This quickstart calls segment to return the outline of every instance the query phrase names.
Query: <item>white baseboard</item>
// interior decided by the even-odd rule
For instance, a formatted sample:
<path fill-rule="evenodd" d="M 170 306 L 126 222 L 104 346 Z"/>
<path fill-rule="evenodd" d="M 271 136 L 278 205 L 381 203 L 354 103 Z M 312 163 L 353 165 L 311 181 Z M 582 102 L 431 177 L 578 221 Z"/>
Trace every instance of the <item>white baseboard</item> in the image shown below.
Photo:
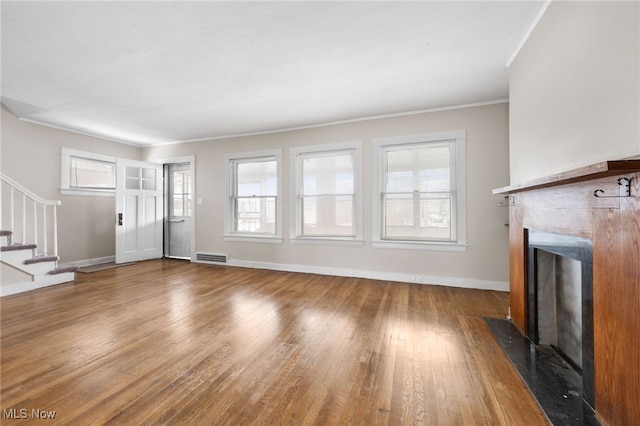
<path fill-rule="evenodd" d="M 375 271 L 350 268 L 339 268 L 265 262 L 229 259 L 227 263 L 211 262 L 202 262 L 191 260 L 195 263 L 213 264 L 225 266 L 253 268 L 287 272 L 294 272 L 370 279 L 379 280 L 454 287 L 509 292 L 509 282 L 473 279 L 461 277 L 451 277 L 419 274 L 409 274 L 394 272 Z M 79 267 L 115 262 L 115 256 L 103 257 L 66 263 Z M 32 282 L 3 288 L 1 288 L 2 296 L 30 290 L 37 288 Z"/>
<path fill-rule="evenodd" d="M 419 274 L 409 274 L 394 272 L 375 271 L 359 269 L 347 268 L 320 267 L 316 266 L 249 261 L 245 260 L 229 259 L 227 263 L 209 262 L 200 262 L 194 261 L 194 263 L 205 263 L 230 266 L 271 270 L 287 272 L 296 272 L 359 278 L 420 284 L 445 286 L 454 287 L 509 292 L 509 282 L 474 279 L 461 277 L 451 277 Z"/>
<path fill-rule="evenodd" d="M 66 262 L 65 264 L 73 266 L 82 267 L 90 266 L 107 263 L 115 262 L 115 256 L 106 256 L 108 257 L 103 257 L 91 259 L 82 260 L 70 262 Z"/>

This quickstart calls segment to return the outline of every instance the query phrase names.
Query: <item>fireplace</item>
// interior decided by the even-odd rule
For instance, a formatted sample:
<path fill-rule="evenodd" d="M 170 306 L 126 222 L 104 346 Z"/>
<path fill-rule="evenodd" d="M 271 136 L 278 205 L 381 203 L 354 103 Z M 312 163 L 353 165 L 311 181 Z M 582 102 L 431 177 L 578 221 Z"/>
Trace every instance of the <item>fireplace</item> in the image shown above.
<path fill-rule="evenodd" d="M 531 266 L 527 277 L 528 330 L 529 338 L 536 344 L 550 346 L 570 364 L 582 378 L 582 396 L 592 409 L 595 405 L 594 389 L 593 288 L 593 244 L 591 239 L 532 230 L 528 230 L 528 262 Z"/>
<path fill-rule="evenodd" d="M 640 416 L 640 368 L 640 262 L 640 160 L 607 161 L 495 190 L 494 194 L 507 195 L 509 200 L 510 316 L 509 328 L 525 340 L 521 346 L 527 351 L 523 357 L 526 362 L 540 358 L 538 348 L 555 346 L 581 373 L 584 400 L 595 409 L 595 417 L 604 425 L 636 424 Z M 560 299 L 547 304 L 549 293 L 560 294 Z M 551 374 L 544 377 L 544 383 L 552 383 L 559 374 Z M 566 330 L 557 322 L 581 324 Z M 558 306 L 571 312 L 557 316 Z M 533 368 L 531 376 L 540 377 L 539 370 Z M 508 339 L 516 341 L 516 335 L 509 331 Z M 568 278 L 556 278 L 565 270 Z M 580 342 L 571 345 L 567 341 Z M 556 330 L 549 334 L 548 329 Z"/>

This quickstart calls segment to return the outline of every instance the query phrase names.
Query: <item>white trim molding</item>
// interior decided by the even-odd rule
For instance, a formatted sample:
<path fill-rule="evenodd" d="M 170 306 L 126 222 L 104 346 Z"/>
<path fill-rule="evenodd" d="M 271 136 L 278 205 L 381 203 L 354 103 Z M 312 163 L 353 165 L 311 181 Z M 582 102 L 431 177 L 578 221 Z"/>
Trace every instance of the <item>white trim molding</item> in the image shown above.
<path fill-rule="evenodd" d="M 97 258 L 81 260 L 70 262 L 66 262 L 66 264 L 78 267 L 78 268 L 83 267 L 96 265 L 110 263 L 115 262 L 115 255 L 109 256 Z"/>
<path fill-rule="evenodd" d="M 360 239 L 348 238 L 349 239 L 344 238 L 316 237 L 292 237 L 288 240 L 291 245 L 310 245 L 333 246 L 343 246 L 362 247 L 364 244 L 364 240 Z"/>
<path fill-rule="evenodd" d="M 545 1 L 538 13 L 534 18 L 527 30 L 513 52 L 508 59 L 505 65 L 506 68 L 509 68 L 517 56 L 524 46 L 535 29 L 553 0 L 545 0 Z"/>
<path fill-rule="evenodd" d="M 240 267 L 271 270 L 276 271 L 304 273 L 369 279 L 376 280 L 400 282 L 427 285 L 435 285 L 462 288 L 508 292 L 509 290 L 509 282 L 501 281 L 485 280 L 460 277 L 454 277 L 418 274 L 378 271 L 367 269 L 341 268 L 267 262 L 263 262 L 234 259 L 228 259 L 226 263 L 220 265 L 235 267 Z"/>
<path fill-rule="evenodd" d="M 361 140 L 356 141 L 294 147 L 289 150 L 290 156 L 289 166 L 290 170 L 290 231 L 289 243 L 293 244 L 363 246 L 363 234 L 363 157 L 362 148 L 363 144 Z M 301 235 L 301 216 L 299 199 L 302 189 L 302 181 L 301 157 L 305 155 L 337 153 L 341 151 L 353 151 L 353 183 L 354 187 L 353 210 L 354 236 L 333 236 L 329 235 L 317 236 L 307 236 Z"/>
<path fill-rule="evenodd" d="M 198 194 L 197 191 L 196 166 L 196 155 L 190 155 L 188 156 L 166 157 L 149 159 L 150 162 L 161 164 L 165 166 L 169 164 L 178 164 L 187 163 L 190 165 L 191 181 L 191 198 L 192 196 L 191 205 L 192 213 L 191 217 L 190 242 L 191 240 L 190 249 L 190 259 L 195 259 L 196 253 L 196 233 L 195 233 L 197 217 L 196 211 Z M 167 201 L 166 199 L 162 201 L 167 206 Z M 165 199 L 166 197 L 166 183 L 165 185 Z M 166 219 L 166 212 L 165 214 L 165 221 Z"/>
<path fill-rule="evenodd" d="M 270 244 L 282 244 L 283 240 L 282 237 L 263 235 L 251 235 L 236 233 L 238 234 L 223 234 L 224 241 L 237 242 L 261 243 Z"/>
<path fill-rule="evenodd" d="M 282 242 L 283 203 L 282 178 L 282 170 L 283 166 L 282 155 L 282 149 L 272 149 L 268 150 L 246 152 L 228 153 L 224 153 L 225 189 L 225 208 L 224 239 L 228 241 L 274 243 L 278 244 Z M 276 200 L 276 215 L 275 234 L 253 234 L 245 232 L 235 232 L 233 229 L 233 212 L 232 199 L 234 191 L 233 189 L 232 164 L 237 161 L 256 159 L 257 160 L 268 158 L 273 157 L 276 161 L 276 177 L 277 181 Z"/>
<path fill-rule="evenodd" d="M 117 158 L 113 156 L 110 156 L 63 147 L 61 149 L 60 178 L 60 191 L 62 195 L 81 196 L 115 197 L 115 181 L 116 171 L 115 166 Z M 77 188 L 71 187 L 71 158 L 73 157 L 113 164 L 114 188 L 107 188 L 103 189 L 97 188 Z"/>
<path fill-rule="evenodd" d="M 372 214 L 372 248 L 402 249 L 456 252 L 466 252 L 467 248 L 466 211 L 466 130 L 451 131 L 423 134 L 378 138 L 373 139 Z M 451 196 L 453 205 L 451 214 L 452 232 L 452 241 L 396 239 L 383 239 L 383 231 L 382 196 L 383 192 L 385 171 L 383 170 L 384 162 L 383 156 L 387 149 L 398 147 L 432 143 L 437 144 L 447 144 L 454 154 L 451 166 L 451 192 L 456 195 Z"/>

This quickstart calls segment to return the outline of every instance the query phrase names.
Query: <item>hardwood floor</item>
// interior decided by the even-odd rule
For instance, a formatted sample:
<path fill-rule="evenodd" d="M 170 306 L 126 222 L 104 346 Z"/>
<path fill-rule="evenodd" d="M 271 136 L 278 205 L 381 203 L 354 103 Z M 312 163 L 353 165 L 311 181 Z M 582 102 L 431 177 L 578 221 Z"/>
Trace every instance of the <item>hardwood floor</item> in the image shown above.
<path fill-rule="evenodd" d="M 549 422 L 493 337 L 482 317 L 505 318 L 509 297 L 507 293 L 205 265 L 173 260 L 156 260 L 79 276 L 75 284 L 65 284 L 0 299 L 1 315 L 1 424 L 20 424 L 55 411 L 54 423 L 74 425 L 89 424 L 316 424 L 541 425 Z"/>

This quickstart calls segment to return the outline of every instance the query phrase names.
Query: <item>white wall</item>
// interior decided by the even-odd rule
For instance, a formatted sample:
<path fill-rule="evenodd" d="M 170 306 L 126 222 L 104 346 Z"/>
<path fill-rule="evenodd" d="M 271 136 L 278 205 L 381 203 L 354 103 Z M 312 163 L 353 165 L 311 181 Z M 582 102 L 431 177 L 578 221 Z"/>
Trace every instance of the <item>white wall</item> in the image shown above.
<path fill-rule="evenodd" d="M 2 107 L 1 118 L 2 129 L 1 154 L 1 168 L 4 173 L 42 198 L 62 201 L 58 211 L 59 235 L 59 253 L 62 263 L 66 262 L 115 256 L 115 198 L 76 196 L 62 196 L 59 191 L 60 181 L 60 160 L 61 148 L 65 147 L 113 156 L 135 159 L 140 158 L 141 150 L 137 147 L 116 143 L 20 121 Z"/>
<path fill-rule="evenodd" d="M 510 172 L 512 184 L 609 160 L 617 160 L 640 156 L 640 2 L 597 1 L 593 2 L 553 1 L 509 69 L 510 91 Z"/>
<path fill-rule="evenodd" d="M 202 198 L 204 204 L 196 206 L 196 250 L 200 252 L 228 254 L 230 262 L 279 267 L 333 273 L 351 273 L 399 279 L 421 275 L 424 282 L 475 287 L 508 289 L 508 272 L 507 211 L 496 206 L 501 199 L 492 195 L 492 189 L 506 185 L 508 181 L 508 105 L 504 103 L 493 105 L 366 121 L 272 134 L 164 146 L 144 149 L 145 160 L 192 155 L 196 156 L 196 198 Z M 428 133 L 463 129 L 467 131 L 467 206 L 468 210 L 467 233 L 469 247 L 466 253 L 449 253 L 426 251 L 381 249 L 371 247 L 372 225 L 372 138 Z M 362 139 L 364 146 L 364 247 L 348 247 L 292 245 L 287 241 L 290 217 L 289 170 L 289 148 L 298 146 L 344 142 Z M 263 150 L 283 147 L 283 203 L 283 234 L 285 240 L 282 245 L 224 241 L 223 237 L 224 229 L 224 153 Z"/>

